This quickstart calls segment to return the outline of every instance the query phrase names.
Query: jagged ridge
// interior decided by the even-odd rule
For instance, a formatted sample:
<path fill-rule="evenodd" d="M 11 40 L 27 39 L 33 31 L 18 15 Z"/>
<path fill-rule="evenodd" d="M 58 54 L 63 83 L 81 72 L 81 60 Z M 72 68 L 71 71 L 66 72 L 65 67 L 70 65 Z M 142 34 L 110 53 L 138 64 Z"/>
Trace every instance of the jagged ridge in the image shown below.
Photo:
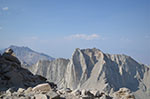
<path fill-rule="evenodd" d="M 123 87 L 129 88 L 132 92 L 135 92 L 136 97 L 145 97 L 145 99 L 150 95 L 150 72 L 149 67 L 148 67 L 144 65 L 140 64 L 130 57 L 125 55 L 114 55 L 106 54 L 101 51 L 100 50 L 95 48 L 91 49 L 82 49 L 77 48 L 74 52 L 70 60 L 67 64 L 61 65 L 56 66 L 54 65 L 50 62 L 46 65 L 45 62 L 41 62 L 40 67 L 42 66 L 49 67 L 49 65 L 48 64 L 51 64 L 50 68 L 51 67 L 59 68 L 59 66 L 63 66 L 67 69 L 63 69 L 58 72 L 65 72 L 63 76 L 61 76 L 64 81 L 60 84 L 64 86 L 62 87 L 67 87 L 73 89 L 92 89 L 90 90 L 96 89 L 102 91 L 104 91 L 110 94 L 118 90 Z M 45 78 L 46 77 L 51 81 L 53 77 L 58 77 L 51 74 L 49 77 L 47 76 L 45 74 Z M 56 69 L 52 72 L 57 72 Z M 41 72 L 41 68 L 39 71 Z M 63 64 L 63 60 L 62 63 Z"/>
<path fill-rule="evenodd" d="M 12 45 L 7 48 L 1 51 L 1 53 L 5 52 L 6 49 L 11 48 L 14 52 L 16 56 L 21 62 L 23 65 L 28 65 L 29 66 L 35 64 L 40 60 L 54 60 L 54 58 L 45 54 L 34 51 L 31 49 L 27 47 L 21 47 Z"/>

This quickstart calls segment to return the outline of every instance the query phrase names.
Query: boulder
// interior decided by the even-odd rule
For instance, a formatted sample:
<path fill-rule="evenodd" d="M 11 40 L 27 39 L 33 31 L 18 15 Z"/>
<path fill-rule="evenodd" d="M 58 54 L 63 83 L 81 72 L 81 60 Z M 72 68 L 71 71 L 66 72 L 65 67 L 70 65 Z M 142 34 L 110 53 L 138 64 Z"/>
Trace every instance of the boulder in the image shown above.
<path fill-rule="evenodd" d="M 83 96 L 82 95 L 81 99 L 95 99 L 93 98 L 92 98 L 87 95 Z"/>
<path fill-rule="evenodd" d="M 95 96 L 93 97 L 100 97 L 104 94 L 97 90 L 91 90 L 93 91 L 89 91 Z"/>
<path fill-rule="evenodd" d="M 60 99 L 60 96 L 55 92 L 51 90 L 51 92 L 50 90 L 47 94 L 50 98 L 51 99 Z"/>
<path fill-rule="evenodd" d="M 9 88 L 6 92 L 7 93 L 11 93 L 15 92 L 15 88 L 11 87 L 13 88 Z"/>
<path fill-rule="evenodd" d="M 90 91 L 87 91 L 86 94 L 87 95 L 91 97 L 95 97 L 94 96 Z"/>
<path fill-rule="evenodd" d="M 77 89 L 73 91 L 72 90 L 72 94 L 75 96 L 80 96 L 81 95 L 81 91 Z"/>
<path fill-rule="evenodd" d="M 31 90 L 34 91 L 42 91 L 47 92 L 53 89 L 51 87 L 48 83 L 42 83 L 44 84 L 40 84 L 36 86 Z"/>
<path fill-rule="evenodd" d="M 115 92 L 114 94 L 114 98 L 117 99 L 135 99 L 135 97 L 128 88 L 120 88 L 119 91 Z"/>
<path fill-rule="evenodd" d="M 67 88 L 66 87 L 65 92 L 70 93 L 73 91 L 69 88 Z"/>
<path fill-rule="evenodd" d="M 12 96 L 12 93 L 16 92 L 15 91 L 15 89 L 13 88 L 9 88 L 6 92 L 7 97 L 8 96 Z"/>
<path fill-rule="evenodd" d="M 60 89 L 56 91 L 59 95 L 65 94 L 65 89 Z"/>
<path fill-rule="evenodd" d="M 36 94 L 35 96 L 34 94 L 34 99 L 50 99 L 46 96 L 48 95 L 42 94 Z"/>
<path fill-rule="evenodd" d="M 28 93 L 32 91 L 32 87 L 27 88 L 24 92 L 24 93 Z"/>
<path fill-rule="evenodd" d="M 17 92 L 19 93 L 23 93 L 25 90 L 26 89 L 20 88 L 19 88 Z"/>
<path fill-rule="evenodd" d="M 82 99 L 89 99 L 94 98 L 94 95 L 88 90 L 83 89 L 81 92 Z"/>
<path fill-rule="evenodd" d="M 110 99 L 106 97 L 108 96 L 104 95 L 99 98 L 101 99 Z"/>
<path fill-rule="evenodd" d="M 9 48 L 4 52 L 11 55 L 12 53 L 13 55 L 13 50 L 10 48 Z"/>
<path fill-rule="evenodd" d="M 81 95 L 84 96 L 86 95 L 86 90 L 84 88 L 81 92 Z"/>
<path fill-rule="evenodd" d="M 22 98 L 20 97 L 25 97 L 24 93 L 19 93 L 18 92 L 17 97 Z"/>

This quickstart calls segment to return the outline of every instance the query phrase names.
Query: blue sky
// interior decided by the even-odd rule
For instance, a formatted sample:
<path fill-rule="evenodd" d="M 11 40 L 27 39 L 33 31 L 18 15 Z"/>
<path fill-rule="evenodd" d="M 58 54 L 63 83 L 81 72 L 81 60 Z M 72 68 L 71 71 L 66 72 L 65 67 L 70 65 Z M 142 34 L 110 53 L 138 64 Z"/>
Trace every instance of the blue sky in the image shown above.
<path fill-rule="evenodd" d="M 150 64 L 150 0 L 0 0 L 0 49 L 10 46 L 10 45 L 27 46 L 34 50 L 48 54 L 54 57 L 59 57 L 70 58 L 75 48 L 91 48 L 95 47 L 107 53 L 116 54 L 126 54 L 134 58 L 139 62 L 147 64 Z"/>

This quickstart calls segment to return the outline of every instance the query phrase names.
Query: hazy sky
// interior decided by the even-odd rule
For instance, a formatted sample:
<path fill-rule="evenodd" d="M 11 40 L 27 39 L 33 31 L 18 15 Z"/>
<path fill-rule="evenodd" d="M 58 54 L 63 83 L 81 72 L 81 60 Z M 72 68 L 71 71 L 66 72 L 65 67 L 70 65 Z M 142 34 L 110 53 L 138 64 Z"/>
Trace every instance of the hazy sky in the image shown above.
<path fill-rule="evenodd" d="M 146 64 L 150 64 L 150 0 L 0 0 L 0 49 L 10 46 L 10 45 L 27 46 L 39 52 L 43 52 L 57 58 L 57 57 L 61 57 L 70 58 L 75 48 L 91 48 L 95 47 L 107 53 L 116 54 L 125 54 L 130 56 L 134 58 L 138 61 Z"/>

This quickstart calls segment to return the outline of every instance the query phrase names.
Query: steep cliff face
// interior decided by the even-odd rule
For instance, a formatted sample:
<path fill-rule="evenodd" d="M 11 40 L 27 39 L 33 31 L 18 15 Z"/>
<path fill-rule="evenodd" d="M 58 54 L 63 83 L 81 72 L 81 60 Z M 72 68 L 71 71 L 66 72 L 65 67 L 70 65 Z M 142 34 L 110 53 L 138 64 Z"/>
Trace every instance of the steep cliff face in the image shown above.
<path fill-rule="evenodd" d="M 124 87 L 128 88 L 133 91 L 135 91 L 139 90 L 139 86 L 142 90 L 146 89 L 144 88 L 145 86 L 149 87 L 149 84 L 143 83 L 145 82 L 144 78 L 144 74 L 146 74 L 149 72 L 149 68 L 143 65 L 141 65 L 134 61 L 131 57 L 118 55 L 109 55 L 103 54 L 104 56 L 103 60 L 102 60 L 104 64 L 103 64 L 100 62 L 97 63 L 92 70 L 91 76 L 89 78 L 86 83 L 82 86 L 80 87 L 87 88 L 96 88 L 104 90 L 109 92 L 112 91 L 116 91 L 120 88 Z"/>
<path fill-rule="evenodd" d="M 59 88 L 64 86 L 64 78 L 68 62 L 69 62 L 69 60 L 61 58 L 59 59 L 57 59 L 52 61 L 48 61 L 44 60 L 46 61 L 42 60 L 44 61 L 39 61 L 34 65 L 31 67 L 26 67 L 35 74 L 41 75 L 47 78 L 48 81 L 56 83 Z"/>
<path fill-rule="evenodd" d="M 72 89 L 79 88 L 88 80 L 91 75 L 92 70 L 97 62 L 103 58 L 103 55 L 101 51 L 97 49 L 88 49 L 84 50 L 76 49 L 72 56 L 72 57 L 67 67 L 67 69 L 65 78 L 67 87 L 72 88 Z M 101 63 L 103 63 L 102 60 Z"/>
<path fill-rule="evenodd" d="M 100 50 L 95 48 L 91 49 L 79 49 L 77 48 L 74 52 L 70 60 L 60 59 L 53 61 L 49 62 L 45 61 L 39 61 L 34 67 L 34 73 L 37 74 L 43 75 L 45 77 L 50 81 L 52 81 L 58 84 L 58 87 L 65 87 L 73 89 L 85 89 L 98 90 L 106 92 L 110 94 L 124 87 L 129 88 L 135 94 L 136 98 L 140 98 L 144 97 L 144 99 L 148 99 L 150 95 L 150 68 L 142 64 L 140 64 L 130 57 L 125 55 L 114 55 L 106 54 L 101 51 Z"/>
<path fill-rule="evenodd" d="M 77 89 L 75 88 L 84 89 L 91 89 L 91 90 L 95 89 L 109 93 L 113 93 L 115 91 L 119 90 L 119 88 L 125 87 L 130 89 L 131 91 L 135 92 L 137 98 L 138 97 L 142 97 L 138 94 L 141 93 L 145 98 L 150 95 L 150 71 L 149 67 L 146 66 L 138 63 L 130 57 L 125 55 L 114 55 L 106 54 L 97 49 L 93 48 L 95 49 L 87 49 L 79 50 L 81 49 L 76 49 L 72 56 L 69 63 L 68 64 L 67 69 L 65 74 L 65 78 L 66 86 L 72 89 Z"/>

